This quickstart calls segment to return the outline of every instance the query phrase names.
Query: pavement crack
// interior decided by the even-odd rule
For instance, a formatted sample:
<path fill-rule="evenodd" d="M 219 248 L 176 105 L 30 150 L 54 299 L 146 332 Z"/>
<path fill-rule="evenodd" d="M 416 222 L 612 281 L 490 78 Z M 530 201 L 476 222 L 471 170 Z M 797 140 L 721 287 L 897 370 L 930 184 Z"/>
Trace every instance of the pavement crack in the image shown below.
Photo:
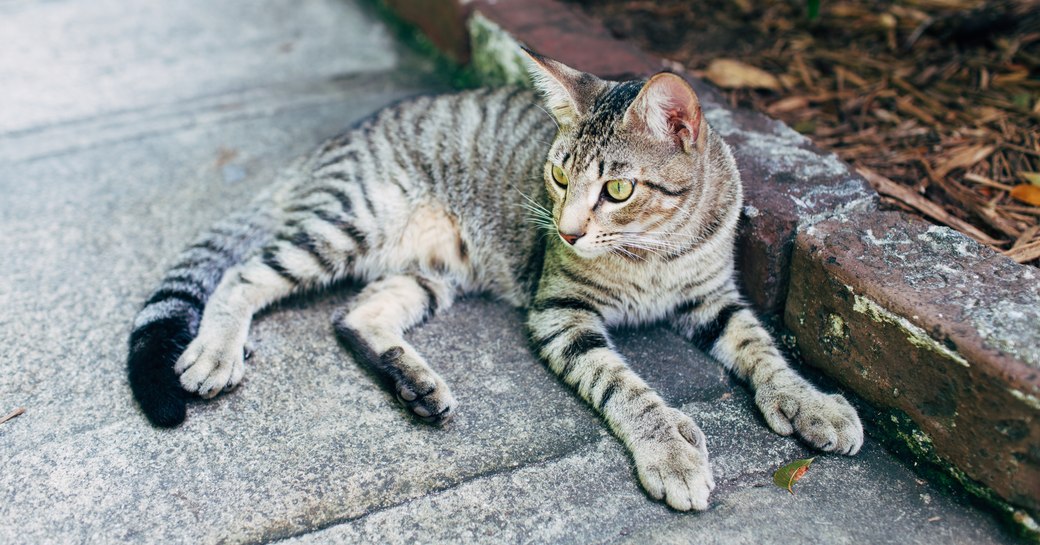
<path fill-rule="evenodd" d="M 415 497 L 399 502 L 375 508 L 359 515 L 331 519 L 313 527 L 300 531 L 280 535 L 274 534 L 258 540 L 241 542 L 242 545 L 267 545 L 284 542 L 290 539 L 327 530 L 339 526 L 361 521 L 373 515 L 407 506 L 418 501 L 429 500 L 466 485 L 490 479 L 502 475 L 507 475 L 524 469 L 543 467 L 563 460 L 590 448 L 594 448 L 608 440 L 618 440 L 612 436 L 601 436 L 567 450 L 539 460 L 510 467 L 502 467 L 483 472 L 477 473 L 444 487 L 436 487 Z"/>

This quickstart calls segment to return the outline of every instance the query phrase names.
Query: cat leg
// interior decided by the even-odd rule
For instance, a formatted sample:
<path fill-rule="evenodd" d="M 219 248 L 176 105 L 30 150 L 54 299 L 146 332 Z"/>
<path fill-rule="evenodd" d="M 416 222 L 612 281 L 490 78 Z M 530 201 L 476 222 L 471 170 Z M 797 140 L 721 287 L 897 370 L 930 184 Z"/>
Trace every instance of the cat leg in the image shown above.
<path fill-rule="evenodd" d="M 690 417 L 666 404 L 658 394 L 627 366 L 620 355 L 612 347 L 602 318 L 592 303 L 573 297 L 543 297 L 539 294 L 529 314 L 528 327 L 533 343 L 550 368 L 601 414 L 617 437 L 621 439 L 633 456 L 640 482 L 654 499 L 662 499 L 676 510 L 707 509 L 709 492 L 715 487 L 711 473 L 704 435 Z"/>
<path fill-rule="evenodd" d="M 242 380 L 248 332 L 254 314 L 272 303 L 305 289 L 335 281 L 346 273 L 346 265 L 360 248 L 336 239 L 313 226 L 311 230 L 301 229 L 284 233 L 258 255 L 226 271 L 205 306 L 198 333 L 173 366 L 183 388 L 204 398 L 212 398 L 221 392 L 233 389 Z"/>
<path fill-rule="evenodd" d="M 334 315 L 334 326 L 338 335 L 353 353 L 356 359 L 377 374 L 405 407 L 424 421 L 435 424 L 443 424 L 454 416 L 457 403 L 446 383 L 402 336 L 407 330 L 431 317 L 437 310 L 449 307 L 453 303 L 454 289 L 445 280 L 417 274 L 403 274 L 382 279 L 367 285 L 348 308 Z"/>
<path fill-rule="evenodd" d="M 755 401 L 769 426 L 781 436 L 796 433 L 811 446 L 824 451 L 852 455 L 859 451 L 863 442 L 863 428 L 856 411 L 842 395 L 824 394 L 790 368 L 776 347 L 771 336 L 754 315 L 741 301 L 735 289 L 729 286 L 722 295 L 684 304 L 674 316 L 673 323 L 679 332 L 703 350 L 710 353 L 738 377 L 748 381 L 755 393 Z"/>

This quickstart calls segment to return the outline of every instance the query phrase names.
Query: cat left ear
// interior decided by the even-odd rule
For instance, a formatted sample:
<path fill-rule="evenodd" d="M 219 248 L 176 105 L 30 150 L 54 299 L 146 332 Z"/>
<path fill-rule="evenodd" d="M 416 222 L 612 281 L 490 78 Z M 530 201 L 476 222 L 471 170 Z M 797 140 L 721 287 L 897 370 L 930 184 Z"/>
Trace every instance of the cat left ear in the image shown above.
<path fill-rule="evenodd" d="M 593 75 L 576 70 L 557 61 L 541 55 L 521 46 L 522 51 L 530 58 L 529 71 L 535 86 L 542 94 L 549 110 L 560 126 L 565 128 L 573 125 L 582 117 L 587 114 L 596 97 L 602 90 L 604 82 Z"/>
<path fill-rule="evenodd" d="M 662 72 L 649 79 L 626 111 L 624 122 L 626 127 L 644 130 L 657 139 L 674 143 L 686 153 L 691 153 L 695 146 L 698 151 L 703 151 L 706 133 L 706 128 L 698 98 L 687 82 L 677 74 Z"/>

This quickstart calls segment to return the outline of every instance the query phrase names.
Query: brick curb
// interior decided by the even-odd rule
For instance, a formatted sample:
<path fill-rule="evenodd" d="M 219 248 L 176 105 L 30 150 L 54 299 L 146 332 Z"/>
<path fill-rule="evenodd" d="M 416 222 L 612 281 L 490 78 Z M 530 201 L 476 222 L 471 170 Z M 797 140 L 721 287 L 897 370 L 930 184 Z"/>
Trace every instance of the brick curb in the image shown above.
<path fill-rule="evenodd" d="M 709 123 L 732 146 L 745 186 L 744 226 L 738 241 L 738 264 L 747 296 L 773 323 L 794 333 L 794 344 L 808 363 L 882 410 L 877 413 L 900 423 L 876 422 L 867 429 L 884 441 L 939 465 L 969 491 L 1012 515 L 1025 532 L 1038 536 L 1035 519 L 1040 507 L 1040 272 L 1018 264 L 948 228 L 932 226 L 899 212 L 878 212 L 876 192 L 835 155 L 822 152 L 790 127 L 756 112 L 730 109 L 714 88 L 683 73 L 697 91 Z M 682 70 L 613 38 L 599 22 L 556 0 L 440 1 L 434 5 L 414 0 L 387 0 L 401 17 L 425 30 L 441 21 L 466 22 L 466 31 L 438 29 L 430 38 L 455 58 L 469 58 L 482 80 L 495 83 L 527 83 L 524 69 L 515 41 L 575 67 L 610 79 L 646 76 L 665 68 L 683 74 Z"/>

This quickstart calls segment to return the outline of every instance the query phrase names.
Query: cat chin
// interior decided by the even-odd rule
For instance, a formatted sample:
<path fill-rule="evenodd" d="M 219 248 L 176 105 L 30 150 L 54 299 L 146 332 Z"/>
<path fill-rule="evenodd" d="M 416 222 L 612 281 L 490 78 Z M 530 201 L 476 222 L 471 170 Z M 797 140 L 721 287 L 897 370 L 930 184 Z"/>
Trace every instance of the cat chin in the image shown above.
<path fill-rule="evenodd" d="M 608 254 L 610 249 L 602 248 L 586 248 L 579 246 L 569 246 L 570 250 L 578 257 L 584 259 L 594 259 Z"/>

